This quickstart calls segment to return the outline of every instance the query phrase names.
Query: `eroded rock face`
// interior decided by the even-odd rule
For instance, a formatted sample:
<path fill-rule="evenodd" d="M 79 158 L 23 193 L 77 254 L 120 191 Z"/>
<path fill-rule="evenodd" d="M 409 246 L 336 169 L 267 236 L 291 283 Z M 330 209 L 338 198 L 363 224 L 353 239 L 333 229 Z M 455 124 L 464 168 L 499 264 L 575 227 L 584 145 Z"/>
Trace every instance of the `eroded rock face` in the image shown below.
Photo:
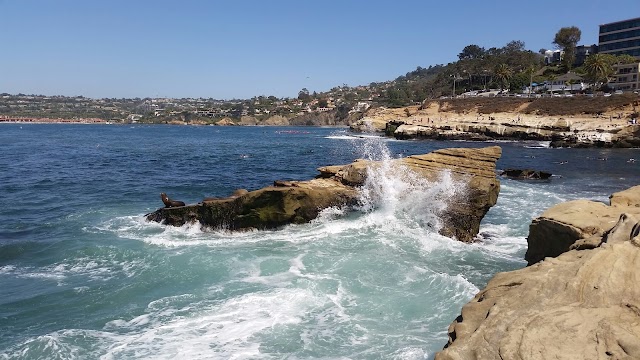
<path fill-rule="evenodd" d="M 310 181 L 292 182 L 278 182 L 273 186 L 221 199 L 207 199 L 200 203 L 177 208 L 161 208 L 146 216 L 148 220 L 179 226 L 189 223 L 199 222 L 206 227 L 234 230 L 251 229 L 271 229 L 294 223 L 304 223 L 316 218 L 321 210 L 334 206 L 354 205 L 357 201 L 358 193 L 356 189 L 333 180 L 327 179 L 315 179 Z"/>
<path fill-rule="evenodd" d="M 461 359 L 527 359 L 640 359 L 640 226 L 638 213 L 629 213 L 640 209 L 640 186 L 612 195 L 611 206 L 582 200 L 556 205 L 542 215 L 548 223 L 538 226 L 545 231 L 536 235 L 540 239 L 547 237 L 547 244 L 561 238 L 564 247 L 575 238 L 572 249 L 520 270 L 497 274 L 475 298 L 463 307 L 461 314 L 449 327 L 449 341 L 444 350 L 435 355 L 437 360 Z M 591 243 L 581 251 L 577 245 Z"/>
<path fill-rule="evenodd" d="M 276 181 L 273 186 L 223 199 L 207 199 L 200 203 L 177 208 L 162 208 L 146 216 L 148 220 L 180 226 L 186 223 L 198 222 L 207 227 L 235 230 L 250 229 L 270 229 L 293 223 L 302 223 L 312 220 L 326 207 L 354 205 L 359 201 L 360 189 L 372 172 L 383 163 L 359 160 L 347 165 L 321 167 L 318 178 L 307 181 Z M 501 155 L 501 147 L 494 146 L 480 149 L 441 149 L 425 155 L 415 155 L 402 159 L 392 160 L 384 166 L 407 169 L 427 180 L 436 181 L 444 170 L 449 172 L 457 187 L 455 194 L 445 200 L 449 203 L 440 215 L 442 224 L 440 229 L 441 234 L 463 241 L 472 241 L 478 232 L 480 222 L 491 206 L 496 205 L 500 184 L 495 175 L 495 164 Z"/>
<path fill-rule="evenodd" d="M 529 265 L 533 264 L 542 260 L 546 257 L 555 257 L 569 250 L 572 246 L 579 247 L 586 243 L 589 243 L 588 239 L 595 237 L 600 238 L 615 225 L 623 212 L 640 215 L 640 186 L 636 186 L 627 190 L 613 194 L 610 198 L 610 207 L 602 203 L 584 200 L 577 200 L 559 204 L 547 210 L 539 217 L 533 220 L 530 226 L 529 235 L 527 239 L 528 247 L 525 257 Z"/>
<path fill-rule="evenodd" d="M 443 226 L 440 230 L 441 234 L 466 242 L 472 242 L 479 230 L 480 222 L 489 209 L 497 202 L 500 187 L 500 183 L 495 174 L 495 164 L 501 155 L 501 148 L 497 146 L 474 149 L 461 148 L 441 149 L 423 155 L 415 155 L 392 161 L 391 167 L 405 167 L 422 177 L 435 182 L 443 171 L 449 171 L 453 179 L 459 188 L 447 201 L 449 202 L 445 211 L 440 214 Z M 381 165 L 362 160 L 358 160 L 351 164 L 340 167 L 323 167 L 318 170 L 325 176 L 333 176 L 344 183 L 356 186 L 362 186 L 367 178 L 367 169 Z"/>
<path fill-rule="evenodd" d="M 461 317 L 450 326 L 450 342 L 447 348 L 436 356 L 437 360 L 460 359 L 640 359 L 640 250 L 639 246 L 629 240 L 622 243 L 613 244 L 589 251 L 572 251 L 521 270 L 496 275 L 482 291 L 469 303 L 463 307 Z"/>

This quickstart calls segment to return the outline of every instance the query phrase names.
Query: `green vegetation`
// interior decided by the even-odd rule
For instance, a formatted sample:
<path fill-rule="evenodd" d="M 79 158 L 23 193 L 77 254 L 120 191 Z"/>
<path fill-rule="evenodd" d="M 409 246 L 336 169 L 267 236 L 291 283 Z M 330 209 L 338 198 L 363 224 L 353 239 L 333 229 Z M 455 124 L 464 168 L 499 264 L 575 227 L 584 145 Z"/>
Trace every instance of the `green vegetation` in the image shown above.
<path fill-rule="evenodd" d="M 562 63 L 566 71 L 570 71 L 576 57 L 575 49 L 581 37 L 581 30 L 574 26 L 571 27 L 564 27 L 559 30 L 556 34 L 553 43 L 560 49 L 564 50 L 564 56 L 562 60 Z"/>
<path fill-rule="evenodd" d="M 503 112 L 510 112 L 517 108 L 522 109 L 521 112 L 525 114 L 536 114 L 546 116 L 564 116 L 580 114 L 588 114 L 597 115 L 605 112 L 630 106 L 640 106 L 637 95 L 629 93 L 610 97 L 601 96 L 597 97 L 582 96 L 578 97 L 556 97 L 534 98 L 503 97 L 499 98 L 481 97 L 458 98 L 453 101 L 449 99 L 437 99 L 426 102 L 424 106 L 429 106 L 429 102 L 438 102 L 441 108 L 445 108 L 449 111 L 459 113 L 467 113 L 471 111 L 476 111 L 480 114 L 491 114 Z"/>
<path fill-rule="evenodd" d="M 476 44 L 466 45 L 458 55 L 458 60 L 445 65 L 440 64 L 417 68 L 393 80 L 352 87 L 344 84 L 325 92 L 315 92 L 303 87 L 294 98 L 278 98 L 274 96 L 259 96 L 248 99 L 218 100 L 209 98 L 157 99 L 93 99 L 78 97 L 0 94 L 0 116 L 16 116 L 72 119 L 77 118 L 98 118 L 106 120 L 157 123 L 173 123 L 213 124 L 223 119 L 228 123 L 256 124 L 277 115 L 284 117 L 292 124 L 314 124 L 315 119 L 323 118 L 324 123 L 349 123 L 371 106 L 399 107 L 422 104 L 425 100 L 429 100 L 492 89 L 498 91 L 520 92 L 533 83 L 555 80 L 567 73 L 576 58 L 575 48 L 581 36 L 581 30 L 574 26 L 561 28 L 555 35 L 553 43 L 565 52 L 561 62 L 544 66 L 545 49 L 535 52 L 526 49 L 523 41 L 514 40 L 501 47 L 484 48 Z M 606 85 L 614 73 L 614 65 L 638 61 L 629 55 L 616 56 L 604 54 L 596 54 L 587 56 L 585 63 L 573 71 L 592 84 L 592 88 L 607 90 Z M 565 81 L 567 85 L 580 79 L 574 76 Z"/>
<path fill-rule="evenodd" d="M 592 55 L 588 56 L 581 71 L 590 82 L 594 85 L 605 84 L 608 82 L 615 71 L 613 66 L 617 64 L 627 64 L 639 61 L 632 56 L 624 54 L 625 55 L 597 54 Z"/>
<path fill-rule="evenodd" d="M 400 107 L 421 102 L 426 99 L 432 99 L 477 90 L 484 90 L 492 88 L 509 89 L 520 89 L 524 86 L 528 86 L 535 70 L 543 69 L 543 56 L 526 49 L 523 41 L 511 41 L 503 47 L 486 49 L 475 44 L 467 45 L 458 55 L 458 61 L 444 65 L 437 65 L 426 68 L 419 67 L 415 70 L 388 83 L 384 84 L 381 94 L 377 101 L 381 105 L 393 107 Z"/>

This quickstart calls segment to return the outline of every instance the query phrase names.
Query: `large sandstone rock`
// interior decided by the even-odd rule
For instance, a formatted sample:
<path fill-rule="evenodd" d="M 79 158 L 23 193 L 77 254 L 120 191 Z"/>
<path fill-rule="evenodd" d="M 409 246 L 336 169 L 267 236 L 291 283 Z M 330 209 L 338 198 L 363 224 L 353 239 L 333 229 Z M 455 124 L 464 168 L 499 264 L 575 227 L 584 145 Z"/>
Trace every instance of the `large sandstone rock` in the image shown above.
<path fill-rule="evenodd" d="M 226 117 L 214 123 L 217 125 L 220 126 L 231 126 L 238 125 L 231 119 Z"/>
<path fill-rule="evenodd" d="M 447 199 L 448 203 L 445 211 L 439 214 L 443 223 L 440 233 L 446 236 L 455 238 L 461 241 L 468 242 L 473 241 L 479 230 L 480 222 L 489 209 L 497 202 L 500 187 L 500 183 L 495 174 L 495 164 L 501 155 L 501 148 L 496 146 L 477 149 L 457 148 L 436 150 L 428 154 L 411 156 L 393 161 L 392 167 L 405 167 L 425 178 L 435 182 L 443 171 L 450 171 L 453 179 L 462 187 L 455 194 Z M 334 176 L 344 183 L 356 186 L 363 185 L 367 177 L 368 168 L 381 165 L 362 160 L 360 160 L 346 166 L 340 167 L 326 167 L 318 169 L 325 176 Z"/>
<path fill-rule="evenodd" d="M 199 222 L 206 227 L 234 230 L 249 229 L 271 229 L 288 224 L 308 222 L 316 217 L 322 209 L 334 206 L 353 205 L 357 199 L 357 190 L 333 180 L 323 179 L 315 179 L 310 181 L 292 182 L 276 182 L 273 186 L 222 199 L 206 199 L 200 203 L 181 207 L 161 208 L 147 216 L 148 220 L 179 226 L 189 223 Z"/>
<path fill-rule="evenodd" d="M 285 126 L 289 125 L 289 121 L 286 117 L 279 115 L 275 115 L 266 119 L 262 124 L 263 125 L 281 126 Z"/>
<path fill-rule="evenodd" d="M 358 188 L 364 185 L 371 171 L 383 165 L 382 163 L 359 160 L 347 165 L 322 167 L 317 179 L 307 181 L 277 182 L 273 186 L 224 199 L 210 199 L 197 204 L 174 208 L 162 208 L 146 216 L 150 220 L 180 226 L 186 223 L 198 222 L 207 227 L 222 227 L 230 229 L 269 229 L 292 223 L 306 222 L 316 217 L 321 210 L 333 206 L 354 205 L 359 199 Z M 401 159 L 392 160 L 384 165 L 399 170 L 406 169 L 425 179 L 436 181 L 443 171 L 449 171 L 458 186 L 453 196 L 446 198 L 447 207 L 440 215 L 442 224 L 440 231 L 443 235 L 457 238 L 462 241 L 472 241 L 478 232 L 480 222 L 491 206 L 496 205 L 500 184 L 495 175 L 495 164 L 501 155 L 500 147 L 495 146 L 478 149 L 441 149 L 425 155 L 416 155 Z"/>
<path fill-rule="evenodd" d="M 449 327 L 449 341 L 445 349 L 436 355 L 437 360 L 462 359 L 539 360 L 548 359 L 640 359 L 640 226 L 638 212 L 640 208 L 640 185 L 611 196 L 611 206 L 587 201 L 573 201 L 555 206 L 543 214 L 544 222 L 539 222 L 531 231 L 538 231 L 537 239 L 547 238 L 545 244 L 552 244 L 559 238 L 565 247 L 574 238 L 577 242 L 592 241 L 587 250 L 573 249 L 520 270 L 497 274 L 473 300 L 463 307 L 461 314 Z M 560 251 L 557 247 L 548 246 L 554 253 Z"/>
<path fill-rule="evenodd" d="M 540 261 L 547 257 L 555 257 L 573 248 L 592 248 L 599 245 L 598 240 L 614 226 L 623 212 L 640 215 L 640 186 L 636 186 L 626 190 L 612 195 L 610 199 L 611 206 L 602 203 L 584 200 L 577 200 L 559 204 L 547 210 L 539 217 L 533 220 L 529 230 L 528 247 L 525 257 L 529 265 Z"/>
<path fill-rule="evenodd" d="M 630 240 L 627 233 L 627 240 L 587 251 L 573 251 L 517 271 L 497 274 L 479 294 L 462 309 L 462 313 L 449 328 L 450 342 L 444 350 L 436 355 L 435 360 L 472 359 L 526 360 L 567 359 L 640 359 L 640 239 Z"/>
<path fill-rule="evenodd" d="M 187 223 L 199 222 L 206 227 L 234 230 L 249 229 L 270 229 L 289 224 L 300 224 L 316 218 L 321 210 L 334 206 L 352 205 L 356 203 L 358 194 L 355 188 L 344 185 L 334 180 L 322 179 L 296 182 L 284 182 L 278 181 L 272 186 L 240 195 L 221 199 L 206 199 L 198 204 L 172 208 L 161 208 L 152 213 L 147 215 L 147 220 L 162 222 L 170 225 L 181 226 Z"/>

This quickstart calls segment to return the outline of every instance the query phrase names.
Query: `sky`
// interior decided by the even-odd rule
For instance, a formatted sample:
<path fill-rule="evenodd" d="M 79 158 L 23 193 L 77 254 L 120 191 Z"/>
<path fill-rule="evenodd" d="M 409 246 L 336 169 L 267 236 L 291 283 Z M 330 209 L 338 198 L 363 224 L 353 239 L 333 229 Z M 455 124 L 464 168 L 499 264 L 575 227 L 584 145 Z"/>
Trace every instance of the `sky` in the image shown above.
<path fill-rule="evenodd" d="M 231 1 L 205 0 L 0 0 L 0 93 L 84 96 L 93 98 L 196 97 L 222 99 L 249 98 L 256 96 L 296 97 L 301 88 L 319 92 L 346 84 L 352 86 L 391 80 L 416 68 L 456 61 L 458 53 L 467 45 L 474 44 L 487 48 L 500 47 L 513 40 L 525 41 L 525 48 L 535 51 L 552 48 L 554 35 L 561 27 L 576 26 L 582 30 L 581 45 L 598 44 L 598 25 L 640 16 L 640 0 L 567 0 L 561 1 L 467 0 L 428 1 L 424 0 L 334 0 L 316 1 L 294 0 L 235 0 Z"/>

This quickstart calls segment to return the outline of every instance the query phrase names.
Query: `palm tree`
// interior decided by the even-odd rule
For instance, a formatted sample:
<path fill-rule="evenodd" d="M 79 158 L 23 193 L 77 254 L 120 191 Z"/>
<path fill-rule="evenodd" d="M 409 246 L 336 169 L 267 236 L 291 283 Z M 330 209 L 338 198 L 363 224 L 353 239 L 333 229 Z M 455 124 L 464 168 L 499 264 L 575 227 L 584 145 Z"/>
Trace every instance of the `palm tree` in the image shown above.
<path fill-rule="evenodd" d="M 531 94 L 533 90 L 533 76 L 536 70 L 535 66 L 533 64 L 526 69 L 526 73 L 528 74 L 530 78 L 528 96 L 531 97 Z"/>
<path fill-rule="evenodd" d="M 587 57 L 584 64 L 584 68 L 586 72 L 588 79 L 595 85 L 598 83 L 603 83 L 607 82 L 609 78 L 614 72 L 611 62 L 610 58 L 605 54 L 592 54 Z"/>
<path fill-rule="evenodd" d="M 513 73 L 512 71 L 507 64 L 501 63 L 502 64 L 498 64 L 494 70 L 494 74 L 497 79 L 499 81 L 501 88 L 501 92 L 504 88 L 505 84 L 507 84 L 511 77 Z"/>

